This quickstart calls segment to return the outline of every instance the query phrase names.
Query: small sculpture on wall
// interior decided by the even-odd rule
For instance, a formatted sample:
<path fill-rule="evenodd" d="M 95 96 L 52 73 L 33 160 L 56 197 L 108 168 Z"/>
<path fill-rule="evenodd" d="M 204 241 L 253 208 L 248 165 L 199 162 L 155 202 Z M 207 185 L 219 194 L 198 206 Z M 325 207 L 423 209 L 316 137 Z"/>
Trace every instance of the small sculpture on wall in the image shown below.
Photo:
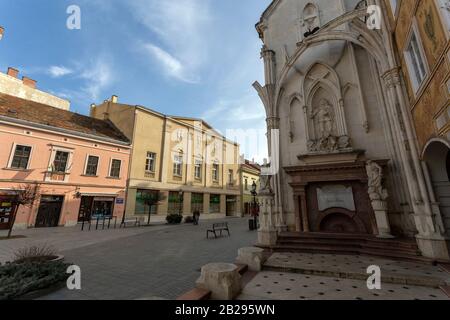
<path fill-rule="evenodd" d="M 384 201 L 389 197 L 387 190 L 383 188 L 382 184 L 383 180 L 383 170 L 380 165 L 370 159 L 366 164 L 366 169 L 368 177 L 368 184 L 369 188 L 368 191 L 370 199 L 373 201 L 379 200 Z"/>
<path fill-rule="evenodd" d="M 315 120 L 318 126 L 318 135 L 320 139 L 325 139 L 332 135 L 334 123 L 333 108 L 329 101 L 323 98 L 320 102 L 318 107 L 312 112 L 311 118 Z"/>

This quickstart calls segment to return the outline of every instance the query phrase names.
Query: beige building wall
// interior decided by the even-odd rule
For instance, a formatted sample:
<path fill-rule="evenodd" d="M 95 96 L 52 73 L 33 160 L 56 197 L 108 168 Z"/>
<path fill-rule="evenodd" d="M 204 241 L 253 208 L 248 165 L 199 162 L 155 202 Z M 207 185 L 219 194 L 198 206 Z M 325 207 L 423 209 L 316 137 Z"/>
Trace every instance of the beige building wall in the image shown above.
<path fill-rule="evenodd" d="M 50 94 L 36 89 L 36 81 L 23 76 L 22 80 L 17 78 L 18 74 L 18 71 L 9 67 L 8 74 L 0 73 L 0 93 L 6 94 L 27 100 L 51 106 L 57 108 L 65 110 L 70 110 L 70 103 L 69 101 Z"/>
<path fill-rule="evenodd" d="M 138 210 L 143 207 L 137 204 L 137 195 L 142 190 L 157 192 L 163 196 L 158 205 L 153 208 L 154 216 L 153 221 L 164 220 L 171 208 L 175 214 L 173 207 L 182 208 L 181 212 L 185 215 L 191 215 L 194 208 L 191 203 L 199 197 L 192 194 L 202 194 L 203 204 L 198 204 L 194 207 L 203 211 L 202 218 L 215 218 L 241 215 L 241 206 L 239 166 L 239 146 L 219 134 L 210 126 L 202 120 L 186 118 L 170 117 L 143 107 L 121 104 L 117 103 L 117 97 L 113 98 L 98 106 L 92 106 L 91 115 L 97 118 L 108 119 L 114 123 L 133 143 L 127 197 L 126 213 L 127 217 L 147 216 Z M 156 155 L 155 167 L 153 172 L 145 172 L 146 160 L 148 151 Z M 181 175 L 174 174 L 174 161 L 177 155 L 183 158 Z M 183 192 L 183 204 L 169 204 L 170 199 L 176 199 L 179 192 Z M 196 160 L 201 162 L 201 177 L 195 177 L 195 168 Z M 218 180 L 213 179 L 213 163 L 218 163 Z M 215 205 L 220 210 L 214 210 L 214 206 L 209 202 L 214 201 L 220 197 L 220 202 Z"/>

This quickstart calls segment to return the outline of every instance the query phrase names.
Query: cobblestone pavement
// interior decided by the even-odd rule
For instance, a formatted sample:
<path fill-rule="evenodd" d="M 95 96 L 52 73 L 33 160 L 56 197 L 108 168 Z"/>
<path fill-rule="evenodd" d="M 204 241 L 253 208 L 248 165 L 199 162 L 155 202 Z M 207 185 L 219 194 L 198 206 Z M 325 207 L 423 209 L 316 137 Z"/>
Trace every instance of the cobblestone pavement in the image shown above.
<path fill-rule="evenodd" d="M 82 290 L 78 291 L 71 291 L 63 289 L 43 297 L 43 299 L 105 299 L 109 300 L 122 299 L 129 300 L 133 299 L 156 298 L 174 299 L 193 288 L 197 279 L 200 275 L 201 266 L 213 262 L 234 262 L 239 248 L 253 245 L 256 241 L 257 233 L 248 231 L 247 219 L 227 219 L 231 230 L 231 237 L 206 240 L 206 231 L 213 222 L 202 222 L 200 226 L 186 225 L 167 227 L 160 227 L 135 229 L 136 234 L 130 234 L 126 236 L 74 249 L 62 251 L 68 262 L 81 266 Z"/>
<path fill-rule="evenodd" d="M 447 296 L 439 289 L 426 287 L 392 284 L 382 284 L 382 290 L 369 290 L 365 281 L 348 279 L 344 279 L 333 277 L 324 277 L 282 272 L 263 271 L 258 274 L 244 289 L 238 299 L 241 300 L 449 300 Z"/>

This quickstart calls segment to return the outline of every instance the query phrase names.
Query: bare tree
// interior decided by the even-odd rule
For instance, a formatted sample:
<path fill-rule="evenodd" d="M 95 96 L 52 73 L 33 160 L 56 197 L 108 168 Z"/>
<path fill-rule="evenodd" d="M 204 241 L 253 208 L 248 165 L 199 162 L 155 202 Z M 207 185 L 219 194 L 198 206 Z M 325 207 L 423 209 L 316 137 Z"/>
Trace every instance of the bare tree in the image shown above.
<path fill-rule="evenodd" d="M 16 188 L 12 188 L 14 195 L 14 197 L 12 201 L 14 209 L 10 219 L 10 225 L 8 234 L 8 238 L 10 238 L 12 233 L 13 227 L 14 226 L 18 210 L 19 210 L 20 206 L 31 208 L 36 200 L 40 196 L 39 187 L 38 183 L 29 184 L 21 185 Z"/>

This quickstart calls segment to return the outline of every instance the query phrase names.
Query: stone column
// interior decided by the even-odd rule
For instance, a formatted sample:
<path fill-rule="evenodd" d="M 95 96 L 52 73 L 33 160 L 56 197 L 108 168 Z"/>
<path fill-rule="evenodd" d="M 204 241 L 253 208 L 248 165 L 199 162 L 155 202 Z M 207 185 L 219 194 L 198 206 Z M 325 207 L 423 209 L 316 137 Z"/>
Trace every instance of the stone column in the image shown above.
<path fill-rule="evenodd" d="M 220 196 L 220 213 L 225 215 L 225 216 L 227 215 L 226 208 L 226 195 L 222 194 Z"/>
<path fill-rule="evenodd" d="M 209 193 L 205 193 L 203 199 L 203 214 L 209 214 L 210 212 L 210 195 Z"/>
<path fill-rule="evenodd" d="M 300 198 L 299 196 L 301 206 L 300 207 L 302 222 L 303 232 L 310 232 L 309 221 L 307 205 L 306 196 L 306 190 L 303 190 L 300 194 Z"/>
<path fill-rule="evenodd" d="M 183 207 L 182 214 L 187 215 L 191 215 L 191 207 L 192 193 L 188 192 L 184 192 L 183 201 Z"/>
<path fill-rule="evenodd" d="M 274 195 L 270 186 L 270 181 L 273 176 L 260 176 L 261 188 L 258 197 L 260 205 L 260 228 L 258 231 L 258 243 L 263 246 L 272 246 L 276 245 L 277 239 L 277 230 L 275 226 L 274 215 Z"/>
<path fill-rule="evenodd" d="M 161 195 L 162 195 L 163 199 L 158 205 L 157 210 L 157 215 L 167 215 L 168 213 L 169 195 L 169 191 L 160 191 Z"/>

